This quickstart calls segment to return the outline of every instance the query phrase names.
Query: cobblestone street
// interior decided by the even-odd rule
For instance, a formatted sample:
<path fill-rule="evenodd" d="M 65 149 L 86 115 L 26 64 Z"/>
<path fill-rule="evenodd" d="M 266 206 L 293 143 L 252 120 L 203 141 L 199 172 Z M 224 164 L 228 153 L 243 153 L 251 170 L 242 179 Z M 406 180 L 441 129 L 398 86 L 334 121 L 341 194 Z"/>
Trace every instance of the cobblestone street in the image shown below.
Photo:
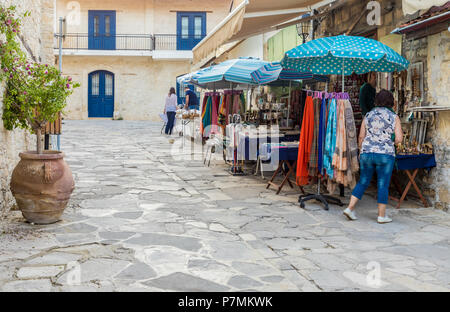
<path fill-rule="evenodd" d="M 0 226 L 0 291 L 297 291 L 450 291 L 450 215 L 440 210 L 417 208 L 395 209 L 388 207 L 388 213 L 394 220 L 393 224 L 380 225 L 376 223 L 376 202 L 372 196 L 366 196 L 357 212 L 359 220 L 351 223 L 342 215 L 342 208 L 332 205 L 329 212 L 311 202 L 302 210 L 297 203 L 299 193 L 287 189 L 278 196 L 266 187 L 267 181 L 253 175 L 233 177 L 227 173 L 223 161 L 206 168 L 199 155 L 195 161 L 172 156 L 172 150 L 182 141 L 177 136 L 174 144 L 160 134 L 161 123 L 112 121 L 65 121 L 62 148 L 75 177 L 76 189 L 61 222 L 48 226 L 35 226 L 26 223 L 17 210 Z M 376 284 L 378 268 L 381 280 Z"/>

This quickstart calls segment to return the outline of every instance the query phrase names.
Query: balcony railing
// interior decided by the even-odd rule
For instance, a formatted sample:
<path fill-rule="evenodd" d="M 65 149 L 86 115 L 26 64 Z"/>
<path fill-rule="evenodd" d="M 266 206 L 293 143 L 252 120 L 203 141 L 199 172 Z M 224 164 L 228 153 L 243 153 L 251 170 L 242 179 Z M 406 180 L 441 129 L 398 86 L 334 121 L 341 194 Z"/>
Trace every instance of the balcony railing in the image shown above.
<path fill-rule="evenodd" d="M 191 36 L 187 36 L 183 37 L 178 35 L 172 34 L 138 35 L 100 35 L 78 34 L 66 34 L 65 39 L 62 46 L 63 50 L 99 50 L 136 51 L 172 50 L 192 50 L 194 47 L 202 38 Z M 59 49 L 59 40 L 55 35 L 55 49 Z"/>

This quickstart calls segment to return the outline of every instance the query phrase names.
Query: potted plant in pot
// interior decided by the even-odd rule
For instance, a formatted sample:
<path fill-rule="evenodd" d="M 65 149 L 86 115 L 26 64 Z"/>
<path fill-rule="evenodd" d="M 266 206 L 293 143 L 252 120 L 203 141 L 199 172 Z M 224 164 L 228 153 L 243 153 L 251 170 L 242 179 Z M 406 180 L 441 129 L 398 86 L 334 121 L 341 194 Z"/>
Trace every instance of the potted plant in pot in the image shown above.
<path fill-rule="evenodd" d="M 10 17 L 8 25 L 14 25 L 12 31 L 10 27 L 2 30 L 6 35 L 7 41 L 0 45 L 1 61 L 1 68 L 5 82 L 5 88 L 3 102 L 3 126 L 8 130 L 19 128 L 25 129 L 36 135 L 36 151 L 27 151 L 20 154 L 21 160 L 13 172 L 10 187 L 19 208 L 27 221 L 37 224 L 49 224 L 59 221 L 74 189 L 74 180 L 70 169 L 64 160 L 64 154 L 60 152 L 43 150 L 42 139 L 43 129 L 47 123 L 55 121 L 61 111 L 65 108 L 67 98 L 79 84 L 73 82 L 70 77 L 65 77 L 53 66 L 27 61 L 16 42 L 16 35 L 18 31 L 19 22 Z M 13 11 L 9 11 L 10 16 Z"/>

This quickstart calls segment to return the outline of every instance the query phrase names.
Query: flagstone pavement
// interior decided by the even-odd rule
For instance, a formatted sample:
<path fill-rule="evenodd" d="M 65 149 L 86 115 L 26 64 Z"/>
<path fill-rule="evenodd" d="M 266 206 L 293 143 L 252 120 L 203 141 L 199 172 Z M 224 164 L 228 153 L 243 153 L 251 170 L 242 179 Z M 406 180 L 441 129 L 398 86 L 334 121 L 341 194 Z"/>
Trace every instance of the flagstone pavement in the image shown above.
<path fill-rule="evenodd" d="M 266 190 L 266 181 L 252 175 L 237 177 L 229 175 L 223 162 L 216 161 L 211 167 L 204 166 L 200 155 L 179 150 L 182 140 L 177 136 L 174 144 L 160 134 L 160 123 L 97 120 L 93 121 L 65 121 L 62 147 L 76 180 L 76 189 L 61 222 L 47 226 L 26 224 L 18 211 L 11 212 L 0 225 L 0 291 L 384 291 L 450 291 L 450 215 L 443 211 L 422 208 L 388 209 L 395 223 L 383 225 L 376 224 L 376 202 L 372 196 L 366 196 L 357 212 L 359 220 L 351 223 L 344 218 L 340 207 L 334 206 L 326 212 L 318 204 L 308 203 L 306 209 L 301 209 L 297 203 L 298 191 L 288 189 L 277 197 L 273 190 Z"/>

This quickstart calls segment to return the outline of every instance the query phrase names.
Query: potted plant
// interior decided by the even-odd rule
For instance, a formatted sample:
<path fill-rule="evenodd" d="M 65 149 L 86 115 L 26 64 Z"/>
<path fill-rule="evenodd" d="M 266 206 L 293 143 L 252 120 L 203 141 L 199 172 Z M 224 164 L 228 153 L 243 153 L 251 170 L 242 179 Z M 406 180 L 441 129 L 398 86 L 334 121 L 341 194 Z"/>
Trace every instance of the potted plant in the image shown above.
<path fill-rule="evenodd" d="M 8 130 L 19 128 L 25 129 L 36 135 L 36 151 L 28 151 L 20 154 L 21 160 L 14 170 L 12 175 L 10 187 L 19 208 L 27 221 L 37 224 L 49 224 L 59 221 L 67 205 L 74 188 L 74 180 L 70 169 L 64 160 L 64 154 L 56 151 L 44 151 L 42 143 L 43 129 L 48 122 L 54 122 L 65 107 L 67 98 L 79 84 L 73 82 L 70 77 L 65 77 L 53 66 L 27 61 L 16 40 L 19 31 L 20 21 L 14 18 L 14 7 L 0 11 L 0 22 L 3 26 L 1 30 L 6 38 L 6 42 L 0 43 L 2 80 L 6 81 L 3 102 L 3 126 Z"/>

